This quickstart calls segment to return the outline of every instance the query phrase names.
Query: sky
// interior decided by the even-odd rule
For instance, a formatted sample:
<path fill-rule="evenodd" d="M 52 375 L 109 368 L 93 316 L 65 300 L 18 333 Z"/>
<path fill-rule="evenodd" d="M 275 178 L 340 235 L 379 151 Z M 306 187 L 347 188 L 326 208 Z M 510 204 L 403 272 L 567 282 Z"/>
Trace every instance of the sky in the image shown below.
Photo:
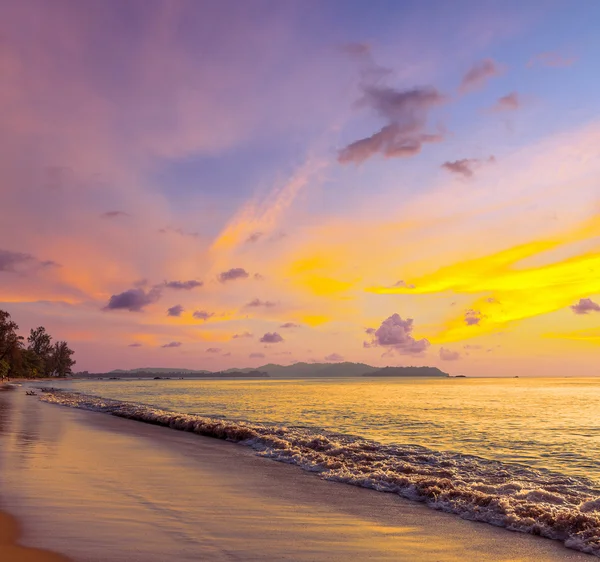
<path fill-rule="evenodd" d="M 150 366 L 217 370 L 274 363 L 354 361 L 377 365 L 432 365 L 456 375 L 600 375 L 600 80 L 598 76 L 600 3 L 584 1 L 488 1 L 288 0 L 282 1 L 24 0 L 0 4 L 0 308 L 11 313 L 24 335 L 39 324 L 75 349 L 76 369 L 93 371 Z"/>

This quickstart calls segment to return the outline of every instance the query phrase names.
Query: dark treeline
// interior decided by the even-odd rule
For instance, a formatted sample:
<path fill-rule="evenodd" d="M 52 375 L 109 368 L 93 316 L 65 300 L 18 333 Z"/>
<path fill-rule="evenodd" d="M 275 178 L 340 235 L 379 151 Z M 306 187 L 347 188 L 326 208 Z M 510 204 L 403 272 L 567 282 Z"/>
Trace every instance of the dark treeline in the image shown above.
<path fill-rule="evenodd" d="M 0 376 L 2 380 L 6 378 L 33 377 L 31 378 L 56 376 L 63 377 L 71 374 L 75 362 L 71 357 L 74 353 L 65 341 L 57 341 L 52 344 L 52 338 L 42 326 L 31 330 L 26 345 L 25 338 L 17 333 L 19 327 L 12 319 L 8 312 L 0 310 Z"/>

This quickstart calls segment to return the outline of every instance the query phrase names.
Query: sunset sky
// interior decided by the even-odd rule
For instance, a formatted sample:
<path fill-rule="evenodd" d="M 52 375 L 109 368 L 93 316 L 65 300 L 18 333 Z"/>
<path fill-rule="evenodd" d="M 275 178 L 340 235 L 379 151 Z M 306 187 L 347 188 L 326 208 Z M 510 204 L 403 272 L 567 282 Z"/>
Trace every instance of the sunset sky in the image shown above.
<path fill-rule="evenodd" d="M 279 1 L 26 0 L 0 3 L 0 308 L 9 311 L 24 335 L 40 324 L 75 349 L 76 371 L 153 366 L 217 369 L 299 361 L 358 361 L 378 365 L 435 365 L 451 373 L 474 375 L 599 375 L 600 337 L 600 2 L 583 1 Z"/>

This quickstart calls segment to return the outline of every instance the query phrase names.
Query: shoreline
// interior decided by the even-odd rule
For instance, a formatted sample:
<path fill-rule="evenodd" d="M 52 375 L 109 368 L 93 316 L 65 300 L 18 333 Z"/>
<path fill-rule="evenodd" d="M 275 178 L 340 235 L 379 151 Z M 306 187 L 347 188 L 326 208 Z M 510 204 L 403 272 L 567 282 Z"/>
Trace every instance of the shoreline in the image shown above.
<path fill-rule="evenodd" d="M 25 546 L 19 543 L 22 533 L 18 521 L 6 512 L 0 510 L 0 559 L 4 562 L 71 562 L 68 558 L 60 554 L 46 550 Z"/>
<path fill-rule="evenodd" d="M 74 560 L 112 561 L 218 560 L 395 560 L 455 562 L 469 558 L 482 561 L 520 560 L 575 561 L 594 560 L 590 556 L 565 548 L 561 543 L 462 519 L 393 495 L 323 480 L 297 466 L 279 463 L 257 456 L 252 449 L 207 437 L 84 410 L 61 408 L 25 397 L 23 393 L 5 393 L 3 403 L 9 408 L 6 416 L 0 418 L 0 454 L 4 454 L 0 486 L 4 508 L 25 522 L 25 543 L 65 553 Z"/>

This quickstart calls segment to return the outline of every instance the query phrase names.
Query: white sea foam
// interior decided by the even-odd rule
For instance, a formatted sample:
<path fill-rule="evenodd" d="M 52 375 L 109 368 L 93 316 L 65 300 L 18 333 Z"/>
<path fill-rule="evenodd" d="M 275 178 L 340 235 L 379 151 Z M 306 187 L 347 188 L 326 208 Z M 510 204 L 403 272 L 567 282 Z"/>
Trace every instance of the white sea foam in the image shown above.
<path fill-rule="evenodd" d="M 322 478 L 369 488 L 424 502 L 433 508 L 456 514 L 466 519 L 486 522 L 509 529 L 563 541 L 567 547 L 600 556 L 600 489 L 591 481 L 542 470 L 537 470 L 520 465 L 504 463 L 456 453 L 434 451 L 416 445 L 386 445 L 355 437 L 307 429 L 227 420 L 166 411 L 139 404 L 129 403 L 60 391 L 43 393 L 41 399 L 47 402 L 105 413 L 244 444 L 254 448 L 263 456 L 282 462 L 295 464 L 307 470 L 319 473 Z"/>

